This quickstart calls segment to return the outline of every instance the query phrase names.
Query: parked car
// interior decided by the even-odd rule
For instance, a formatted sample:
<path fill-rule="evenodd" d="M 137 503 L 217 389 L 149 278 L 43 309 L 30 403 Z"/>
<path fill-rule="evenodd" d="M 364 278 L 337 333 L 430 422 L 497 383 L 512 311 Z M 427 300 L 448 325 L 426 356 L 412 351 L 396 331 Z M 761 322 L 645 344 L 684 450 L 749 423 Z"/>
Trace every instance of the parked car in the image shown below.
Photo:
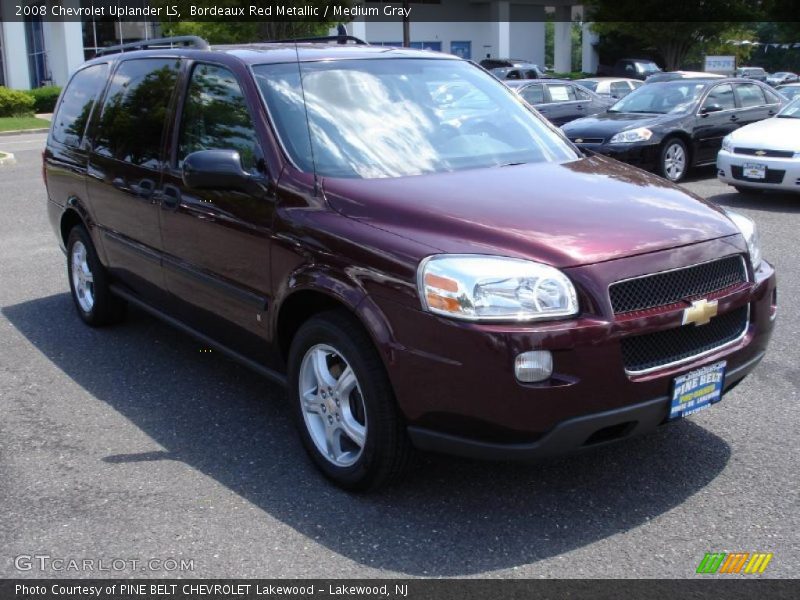
<path fill-rule="evenodd" d="M 763 68 L 759 67 L 741 67 L 736 70 L 735 76 L 741 78 L 751 79 L 762 82 L 766 82 L 767 78 L 767 73 Z"/>
<path fill-rule="evenodd" d="M 649 76 L 662 71 L 654 61 L 647 59 L 626 58 L 618 60 L 612 67 L 601 65 L 598 67 L 597 76 L 623 77 L 644 80 Z"/>
<path fill-rule="evenodd" d="M 529 60 L 509 58 L 488 58 L 482 59 L 479 63 L 484 69 L 490 70 L 498 68 L 502 68 L 517 67 L 532 64 Z"/>
<path fill-rule="evenodd" d="M 552 78 L 535 64 L 522 64 L 512 67 L 503 67 L 490 69 L 490 71 L 497 79 L 504 80 L 520 80 L 535 79 Z"/>
<path fill-rule="evenodd" d="M 414 448 L 496 459 L 527 459 L 597 446 L 638 435 L 712 405 L 754 369 L 765 353 L 774 325 L 776 283 L 773 268 L 761 258 L 753 221 L 700 200 L 662 179 L 601 156 L 586 157 L 497 80 L 468 62 L 435 52 L 340 44 L 282 43 L 210 47 L 199 39 L 187 48 L 170 39 L 168 48 L 146 40 L 87 62 L 71 77 L 57 107 L 43 156 L 49 219 L 66 255 L 68 280 L 77 315 L 89 326 L 109 325 L 124 318 L 126 304 L 135 306 L 198 338 L 202 347 L 236 359 L 288 388 L 288 405 L 310 458 L 327 477 L 348 489 L 373 488 L 399 477 Z M 458 115 L 457 100 L 471 95 L 483 98 Z M 65 315 L 41 314 L 56 329 Z M 110 352 L 115 339 L 98 339 Z"/>
<path fill-rule="evenodd" d="M 792 99 L 800 95 L 800 83 L 795 83 L 791 84 L 782 85 L 776 88 L 779 93 L 788 99 Z"/>
<path fill-rule="evenodd" d="M 510 81 L 504 82 L 551 122 L 556 125 L 561 125 L 581 117 L 597 114 L 605 111 L 614 103 L 613 99 L 603 98 L 596 94 L 573 82 L 553 79 L 546 82 L 516 81 Z"/>
<path fill-rule="evenodd" d="M 622 98 L 635 89 L 643 85 L 642 81 L 636 79 L 632 79 L 608 77 L 596 77 L 575 80 L 576 83 L 602 97 L 617 99 Z"/>
<path fill-rule="evenodd" d="M 733 186 L 740 192 L 776 189 L 800 193 L 800 96 L 788 103 L 775 117 L 739 128 L 724 138 L 717 159 L 718 179 Z"/>
<path fill-rule="evenodd" d="M 785 84 L 798 82 L 798 75 L 794 73 L 790 72 L 777 72 L 767 76 L 766 82 L 773 86 L 779 86 Z"/>
<path fill-rule="evenodd" d="M 754 80 L 730 79 L 689 79 L 647 84 L 620 100 L 604 114 L 577 120 L 562 127 L 565 134 L 582 149 L 594 151 L 658 173 L 673 182 L 681 181 L 691 167 L 714 163 L 723 137 L 737 128 L 775 115 L 786 100 L 769 87 Z"/>
<path fill-rule="evenodd" d="M 670 71 L 668 72 L 656 73 L 649 75 L 645 81 L 647 83 L 653 83 L 665 81 L 669 81 L 683 79 L 717 79 L 724 78 L 724 76 L 719 74 L 693 71 Z"/>

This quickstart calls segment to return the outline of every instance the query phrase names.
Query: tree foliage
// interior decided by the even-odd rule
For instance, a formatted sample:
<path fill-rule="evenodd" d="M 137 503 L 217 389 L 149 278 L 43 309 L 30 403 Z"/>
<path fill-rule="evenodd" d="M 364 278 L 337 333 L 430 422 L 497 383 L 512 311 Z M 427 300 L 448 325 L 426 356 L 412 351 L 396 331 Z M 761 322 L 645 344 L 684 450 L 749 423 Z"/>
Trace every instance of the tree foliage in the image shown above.
<path fill-rule="evenodd" d="M 672 0 L 666 3 L 661 0 L 640 0 L 634 3 L 611 0 L 586 0 L 587 20 L 594 21 L 593 30 L 602 35 L 612 35 L 629 39 L 636 42 L 643 51 L 657 54 L 666 70 L 679 70 L 690 51 L 701 43 L 716 40 L 735 23 L 750 19 L 756 20 L 763 14 L 761 5 L 748 0 Z M 658 15 L 660 20 L 656 22 L 642 21 L 643 15 Z"/>

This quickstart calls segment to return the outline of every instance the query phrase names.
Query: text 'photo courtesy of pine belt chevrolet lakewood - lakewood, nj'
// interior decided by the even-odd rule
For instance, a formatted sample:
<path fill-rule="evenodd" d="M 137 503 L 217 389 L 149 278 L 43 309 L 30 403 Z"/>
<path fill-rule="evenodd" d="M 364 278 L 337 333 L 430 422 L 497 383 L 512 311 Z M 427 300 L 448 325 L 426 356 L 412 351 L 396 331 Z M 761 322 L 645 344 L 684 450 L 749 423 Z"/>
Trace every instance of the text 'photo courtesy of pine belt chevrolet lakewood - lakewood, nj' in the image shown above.
<path fill-rule="evenodd" d="M 436 52 L 350 43 L 263 43 L 212 47 L 197 37 L 159 47 L 107 52 L 83 65 L 71 78 L 57 106 L 44 155 L 48 215 L 64 252 L 77 315 L 93 328 L 118 323 L 130 304 L 153 314 L 287 387 L 289 407 L 310 460 L 333 482 L 348 489 L 374 489 L 401 476 L 415 449 L 490 459 L 531 459 L 592 448 L 641 434 L 715 404 L 755 368 L 767 350 L 777 311 L 776 272 L 763 256 L 752 220 L 699 198 L 669 180 L 579 147 L 496 77 L 474 63 Z M 627 89 L 623 103 L 650 102 L 649 86 L 671 86 L 668 82 Z M 710 83 L 691 83 L 691 101 L 703 103 Z"/>

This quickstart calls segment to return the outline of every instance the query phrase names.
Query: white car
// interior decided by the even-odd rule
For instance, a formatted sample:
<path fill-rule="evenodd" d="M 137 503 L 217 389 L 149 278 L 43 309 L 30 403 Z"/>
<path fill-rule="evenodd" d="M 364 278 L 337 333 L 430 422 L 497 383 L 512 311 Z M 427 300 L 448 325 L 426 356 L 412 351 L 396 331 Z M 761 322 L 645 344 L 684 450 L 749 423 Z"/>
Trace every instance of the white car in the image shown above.
<path fill-rule="evenodd" d="M 717 164 L 718 176 L 721 181 L 733 186 L 739 191 L 776 189 L 786 191 L 800 192 L 800 98 L 795 98 L 774 117 L 748 125 L 734 131 L 723 139 L 722 148 L 717 155 Z"/>
<path fill-rule="evenodd" d="M 622 98 L 634 90 L 643 85 L 642 81 L 633 79 L 608 77 L 595 77 L 575 80 L 576 83 L 601 96 L 609 98 L 618 99 Z"/>

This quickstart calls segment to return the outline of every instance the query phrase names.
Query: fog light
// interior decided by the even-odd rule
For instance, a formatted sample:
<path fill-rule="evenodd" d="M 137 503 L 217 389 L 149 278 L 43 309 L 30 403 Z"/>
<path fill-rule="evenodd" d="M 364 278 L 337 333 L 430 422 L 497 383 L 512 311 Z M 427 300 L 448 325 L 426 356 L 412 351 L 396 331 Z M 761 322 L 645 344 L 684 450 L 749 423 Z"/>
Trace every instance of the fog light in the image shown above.
<path fill-rule="evenodd" d="M 529 351 L 518 355 L 515 360 L 515 374 L 518 380 L 525 383 L 542 381 L 548 379 L 552 374 L 553 368 L 551 351 L 539 350 L 537 351 Z"/>

